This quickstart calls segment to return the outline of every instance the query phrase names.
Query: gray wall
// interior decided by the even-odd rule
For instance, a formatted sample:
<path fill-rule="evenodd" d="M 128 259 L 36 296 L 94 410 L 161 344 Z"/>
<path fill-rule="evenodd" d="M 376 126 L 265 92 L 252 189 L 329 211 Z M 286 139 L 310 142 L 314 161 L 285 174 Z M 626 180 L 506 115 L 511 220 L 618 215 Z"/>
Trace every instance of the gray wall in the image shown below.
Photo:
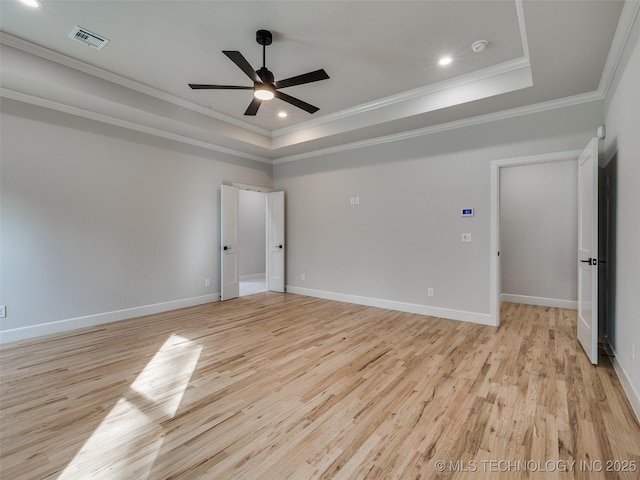
<path fill-rule="evenodd" d="M 144 306 L 159 305 L 156 309 L 181 306 L 177 302 L 196 303 L 213 299 L 219 291 L 219 189 L 223 182 L 239 182 L 270 187 L 272 166 L 248 161 L 20 103 L 3 98 L 1 141 L 1 273 L 0 304 L 7 306 L 7 318 L 0 323 L 3 332 L 17 328 L 45 324 L 38 332 L 43 333 L 119 317 L 107 313 L 133 309 L 124 313 L 124 318 L 143 312 L 134 309 Z M 63 321 L 52 330 L 45 325 Z M 65 325 L 64 320 L 83 318 Z M 205 287 L 206 278 L 211 279 L 211 286 Z"/>
<path fill-rule="evenodd" d="M 261 192 L 240 190 L 239 195 L 239 271 L 241 276 L 261 274 L 265 275 L 266 249 L 266 194 Z"/>
<path fill-rule="evenodd" d="M 508 295 L 507 300 L 554 306 L 573 307 L 577 297 L 577 276 L 576 269 L 577 247 L 577 161 L 564 161 L 550 163 L 502 168 L 500 172 L 500 244 L 502 271 L 502 293 Z"/>
<path fill-rule="evenodd" d="M 594 135 L 596 128 L 603 120 L 603 102 L 593 102 L 404 140 L 281 164 L 274 166 L 274 188 L 287 191 L 287 283 L 294 291 L 300 287 L 319 295 L 330 291 L 347 299 L 363 297 L 488 315 L 490 282 L 489 241 L 490 164 L 492 160 L 583 148 Z M 474 218 L 461 218 L 459 210 L 464 207 L 475 207 Z M 462 232 L 472 233 L 472 243 L 462 244 Z M 350 206 L 351 196 L 360 196 L 360 205 Z M 434 288 L 434 297 L 426 296 L 429 287 Z"/>
<path fill-rule="evenodd" d="M 605 161 L 617 160 L 613 171 L 617 176 L 617 193 L 616 204 L 617 216 L 614 220 L 617 230 L 615 237 L 615 315 L 607 329 L 610 334 L 609 341 L 615 353 L 615 361 L 626 390 L 632 400 L 636 413 L 640 418 L 640 257 L 637 252 L 640 242 L 640 88 L 640 20 L 636 22 L 612 87 L 606 101 L 606 119 L 607 133 L 605 141 Z M 632 346 L 635 346 L 635 364 L 632 360 Z"/>

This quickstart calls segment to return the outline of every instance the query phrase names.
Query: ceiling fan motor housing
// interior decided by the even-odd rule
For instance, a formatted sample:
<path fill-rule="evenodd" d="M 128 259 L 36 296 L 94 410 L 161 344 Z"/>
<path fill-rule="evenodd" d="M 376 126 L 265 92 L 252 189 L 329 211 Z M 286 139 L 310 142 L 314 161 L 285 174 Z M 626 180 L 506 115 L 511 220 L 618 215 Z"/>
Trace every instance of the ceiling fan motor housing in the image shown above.
<path fill-rule="evenodd" d="M 272 72 L 265 67 L 261 67 L 261 68 L 256 71 L 256 72 L 260 78 L 263 82 L 269 84 L 273 84 L 275 80 L 274 81 L 274 76 Z"/>

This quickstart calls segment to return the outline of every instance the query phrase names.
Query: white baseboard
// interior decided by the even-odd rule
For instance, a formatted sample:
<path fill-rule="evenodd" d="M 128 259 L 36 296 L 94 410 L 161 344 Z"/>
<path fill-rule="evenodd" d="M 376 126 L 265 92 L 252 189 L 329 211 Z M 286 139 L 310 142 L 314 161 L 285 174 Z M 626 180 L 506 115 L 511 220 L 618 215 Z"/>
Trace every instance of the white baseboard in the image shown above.
<path fill-rule="evenodd" d="M 46 323 L 0 331 L 0 344 L 68 331 L 80 328 L 93 326 L 116 321 L 157 313 L 213 302 L 220 301 L 220 293 L 206 295 L 137 307 L 67 319 Z"/>
<path fill-rule="evenodd" d="M 263 273 L 258 273 L 256 274 L 240 275 L 239 278 L 240 281 L 246 281 L 260 279 L 265 279 L 267 274 Z"/>
<path fill-rule="evenodd" d="M 332 300 L 387 309 L 425 315 L 486 325 L 495 326 L 490 315 L 486 314 L 435 307 L 424 305 L 352 295 L 293 286 L 287 285 L 286 292 L 331 300 Z"/>
<path fill-rule="evenodd" d="M 609 346 L 613 352 L 611 359 L 614 369 L 617 375 L 635 414 L 637 420 L 640 422 L 640 394 L 634 387 L 621 364 L 618 361 L 615 351 L 611 345 Z"/>
<path fill-rule="evenodd" d="M 510 294 L 501 294 L 501 301 L 533 305 L 577 310 L 577 301 L 551 298 L 530 296 Z"/>

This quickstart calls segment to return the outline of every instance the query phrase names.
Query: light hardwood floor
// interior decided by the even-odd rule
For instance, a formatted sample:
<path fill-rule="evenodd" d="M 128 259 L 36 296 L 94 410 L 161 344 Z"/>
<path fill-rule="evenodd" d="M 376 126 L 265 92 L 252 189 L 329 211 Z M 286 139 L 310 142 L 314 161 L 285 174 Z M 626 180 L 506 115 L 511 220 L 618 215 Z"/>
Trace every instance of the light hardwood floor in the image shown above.
<path fill-rule="evenodd" d="M 230 301 L 199 306 L 7 345 L 1 348 L 0 477 L 4 480 L 41 479 L 276 479 L 585 478 L 640 478 L 640 428 L 606 356 L 598 367 L 591 366 L 575 340 L 575 311 L 504 303 L 501 328 L 495 328 L 287 294 L 264 293 Z"/>

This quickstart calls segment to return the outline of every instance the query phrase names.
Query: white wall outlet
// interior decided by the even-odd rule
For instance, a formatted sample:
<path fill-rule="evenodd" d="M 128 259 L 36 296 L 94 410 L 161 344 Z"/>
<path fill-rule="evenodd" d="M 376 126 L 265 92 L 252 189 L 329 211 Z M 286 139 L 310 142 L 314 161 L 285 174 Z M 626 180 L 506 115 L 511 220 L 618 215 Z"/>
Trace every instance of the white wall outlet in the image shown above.
<path fill-rule="evenodd" d="M 301 280 L 304 281 L 306 280 L 306 276 L 305 273 L 302 273 L 300 276 Z"/>
<path fill-rule="evenodd" d="M 471 233 L 463 233 L 462 236 L 462 242 L 466 243 L 470 243 L 472 241 L 471 238 Z"/>
<path fill-rule="evenodd" d="M 427 293 L 429 297 L 433 297 L 434 295 L 434 289 L 432 288 L 428 288 L 428 293 Z"/>
<path fill-rule="evenodd" d="M 207 279 L 204 280 L 204 285 L 206 286 L 210 286 L 211 282 L 211 280 L 207 278 Z"/>
<path fill-rule="evenodd" d="M 359 196 L 356 196 L 355 199 L 355 204 L 358 205 L 359 205 L 360 201 Z"/>
<path fill-rule="evenodd" d="M 0 306 L 0 318 L 5 318 L 6 316 L 6 306 L 2 305 L 4 306 Z"/>
<path fill-rule="evenodd" d="M 353 205 L 351 206 L 355 205 L 355 197 L 351 197 L 350 200 L 350 205 Z"/>

